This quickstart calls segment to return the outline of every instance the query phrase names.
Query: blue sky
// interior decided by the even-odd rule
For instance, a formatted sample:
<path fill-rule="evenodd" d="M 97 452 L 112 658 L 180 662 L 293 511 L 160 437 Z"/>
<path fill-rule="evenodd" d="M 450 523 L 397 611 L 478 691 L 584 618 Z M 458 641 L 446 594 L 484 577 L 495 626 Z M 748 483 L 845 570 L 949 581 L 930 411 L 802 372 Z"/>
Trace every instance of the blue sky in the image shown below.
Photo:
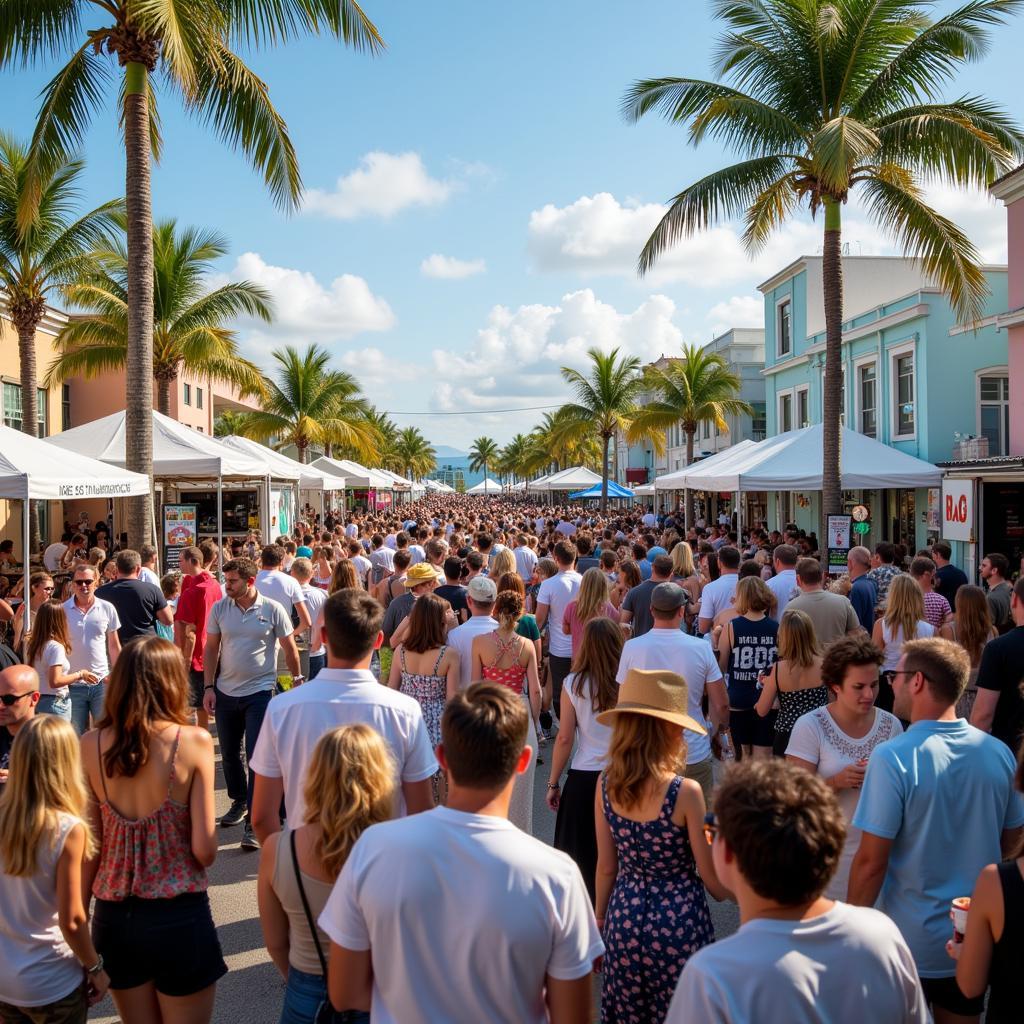
<path fill-rule="evenodd" d="M 681 131 L 652 118 L 637 125 L 624 124 L 617 110 L 625 87 L 636 78 L 670 74 L 708 76 L 716 31 L 706 3 L 657 0 L 633 5 L 577 0 L 524 0 L 516 5 L 448 0 L 435 4 L 365 0 L 389 48 L 378 59 L 357 55 L 327 41 L 307 40 L 251 59 L 291 128 L 308 194 L 303 212 L 288 217 L 276 210 L 254 171 L 201 125 L 183 115 L 172 93 L 160 96 L 167 151 L 154 176 L 154 214 L 222 231 L 232 244 L 220 272 L 260 281 L 275 293 L 280 317 L 271 329 L 239 324 L 246 354 L 266 366 L 273 347 L 317 341 L 360 378 L 369 397 L 402 424 L 415 424 L 433 441 L 464 447 L 482 432 L 502 441 L 540 419 L 540 411 L 488 412 L 558 404 L 566 395 L 557 367 L 580 362 L 588 345 L 620 346 L 646 359 L 677 350 L 683 340 L 705 342 L 725 327 L 751 325 L 761 315 L 755 285 L 798 255 L 818 248 L 820 227 L 796 221 L 752 264 L 741 254 L 731 225 L 684 245 L 643 281 L 632 266 L 663 201 L 723 160 L 714 144 L 690 150 Z M 950 94 L 980 91 L 1013 110 L 1024 25 L 1019 21 L 996 34 L 991 56 L 963 74 Z M 88 202 L 123 193 L 123 160 L 112 102 L 96 119 L 86 144 Z M 988 259 L 1005 259 L 1004 214 L 983 197 L 936 193 L 935 202 L 966 225 Z M 0 73 L 1 126 L 27 137 L 33 124 L 39 91 L 57 65 Z M 893 251 L 879 231 L 850 210 L 846 236 L 864 254 Z M 447 416 L 401 415 L 428 411 L 454 413 Z"/>

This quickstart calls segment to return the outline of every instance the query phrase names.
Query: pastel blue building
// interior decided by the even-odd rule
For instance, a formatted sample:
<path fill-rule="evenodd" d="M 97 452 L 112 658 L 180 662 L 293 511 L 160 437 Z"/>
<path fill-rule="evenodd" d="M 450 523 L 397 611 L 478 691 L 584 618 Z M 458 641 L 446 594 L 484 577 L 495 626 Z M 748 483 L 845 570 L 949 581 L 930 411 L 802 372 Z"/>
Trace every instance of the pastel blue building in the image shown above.
<path fill-rule="evenodd" d="M 959 322 L 943 292 L 934 286 L 916 261 L 895 257 L 844 257 L 844 294 L 842 416 L 846 426 L 931 463 L 949 461 L 959 441 L 976 435 L 987 439 L 991 456 L 1008 453 L 1009 392 L 1006 333 L 999 331 L 994 315 L 1007 308 L 1007 268 L 984 267 L 990 292 L 981 321 L 971 326 Z M 822 421 L 825 343 L 821 256 L 800 258 L 760 286 L 765 301 L 765 364 L 767 429 L 769 436 Z M 885 540 L 903 543 L 913 551 L 939 536 L 939 490 L 844 491 L 845 510 L 864 503 L 871 511 L 871 532 L 862 540 L 869 545 Z M 791 521 L 808 530 L 818 529 L 820 494 L 792 492 L 768 495 L 769 522 Z"/>
<path fill-rule="evenodd" d="M 435 470 L 429 474 L 427 478 L 439 481 L 459 490 L 468 489 L 483 480 L 483 470 L 471 470 L 469 466 L 470 460 L 468 453 L 446 445 L 434 445 L 436 462 Z"/>

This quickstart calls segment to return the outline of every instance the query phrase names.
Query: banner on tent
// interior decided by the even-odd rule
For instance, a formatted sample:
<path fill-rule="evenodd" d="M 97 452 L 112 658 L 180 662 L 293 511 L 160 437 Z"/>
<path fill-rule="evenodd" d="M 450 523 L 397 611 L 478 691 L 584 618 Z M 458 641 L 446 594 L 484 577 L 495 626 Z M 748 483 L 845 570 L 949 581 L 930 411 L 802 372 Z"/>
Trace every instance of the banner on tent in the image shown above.
<path fill-rule="evenodd" d="M 267 542 L 271 542 L 280 536 L 290 536 L 293 522 L 293 504 L 294 496 L 291 487 L 283 489 L 271 488 L 271 505 L 270 514 L 271 518 L 270 529 L 268 533 Z"/>
<path fill-rule="evenodd" d="M 197 530 L 197 513 L 198 509 L 196 505 L 170 504 L 163 506 L 163 540 L 165 572 L 178 571 L 180 563 L 180 552 L 182 548 L 196 544 L 198 539 Z"/>
<path fill-rule="evenodd" d="M 853 519 L 851 515 L 828 515 L 827 520 L 827 552 L 828 574 L 833 575 L 841 575 L 847 571 L 847 555 L 852 545 L 851 541 L 852 525 Z"/>

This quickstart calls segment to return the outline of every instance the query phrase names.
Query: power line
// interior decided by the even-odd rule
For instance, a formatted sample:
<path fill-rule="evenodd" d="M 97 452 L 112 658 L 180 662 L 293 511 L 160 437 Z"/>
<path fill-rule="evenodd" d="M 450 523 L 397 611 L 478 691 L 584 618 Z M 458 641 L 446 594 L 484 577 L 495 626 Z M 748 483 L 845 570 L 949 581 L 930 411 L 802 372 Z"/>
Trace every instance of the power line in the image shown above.
<path fill-rule="evenodd" d="M 388 416 L 408 416 L 412 417 L 423 416 L 445 416 L 489 415 L 531 411 L 536 411 L 560 408 L 563 403 L 533 407 L 522 407 L 501 409 L 471 410 L 448 412 L 422 411 L 410 412 L 384 410 Z"/>

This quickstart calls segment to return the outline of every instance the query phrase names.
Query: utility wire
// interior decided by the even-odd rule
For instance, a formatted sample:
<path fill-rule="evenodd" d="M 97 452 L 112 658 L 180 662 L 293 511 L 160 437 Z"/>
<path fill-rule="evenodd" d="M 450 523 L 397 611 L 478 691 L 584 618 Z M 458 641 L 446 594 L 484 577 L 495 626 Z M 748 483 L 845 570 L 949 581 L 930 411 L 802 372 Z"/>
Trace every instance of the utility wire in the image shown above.
<path fill-rule="evenodd" d="M 520 412 L 527 411 L 536 411 L 560 408 L 564 403 L 532 407 L 523 407 L 500 409 L 470 410 L 447 412 L 424 411 L 408 412 L 385 410 L 386 414 L 390 416 L 445 416 L 488 415 Z"/>

